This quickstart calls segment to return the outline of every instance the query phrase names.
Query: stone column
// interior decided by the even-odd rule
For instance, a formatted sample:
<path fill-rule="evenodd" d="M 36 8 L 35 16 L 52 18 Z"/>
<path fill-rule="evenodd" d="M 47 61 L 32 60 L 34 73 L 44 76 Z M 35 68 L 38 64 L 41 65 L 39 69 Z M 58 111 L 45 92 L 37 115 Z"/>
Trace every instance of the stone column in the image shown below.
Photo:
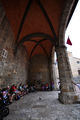
<path fill-rule="evenodd" d="M 59 46 L 61 47 L 57 47 L 56 49 L 58 64 L 59 74 L 60 82 L 60 86 L 61 90 L 59 94 L 59 99 L 62 103 L 66 104 L 71 103 L 75 103 L 78 99 L 78 97 L 75 93 L 74 88 L 72 82 L 72 74 L 70 66 L 69 61 L 67 54 L 66 47 L 64 46 Z"/>
<path fill-rule="evenodd" d="M 48 63 L 49 75 L 50 87 L 51 92 L 53 90 L 52 85 L 53 80 L 52 77 L 52 69 L 51 60 L 51 56 L 48 60 Z"/>
<path fill-rule="evenodd" d="M 56 72 L 55 63 L 53 61 L 52 66 L 52 80 L 54 84 L 54 90 L 58 90 L 57 80 L 56 76 Z"/>
<path fill-rule="evenodd" d="M 51 68 L 50 66 L 51 72 L 51 79 L 54 84 L 54 90 L 58 90 L 57 81 L 56 73 L 56 69 L 55 56 L 55 47 L 53 47 L 51 57 Z"/>

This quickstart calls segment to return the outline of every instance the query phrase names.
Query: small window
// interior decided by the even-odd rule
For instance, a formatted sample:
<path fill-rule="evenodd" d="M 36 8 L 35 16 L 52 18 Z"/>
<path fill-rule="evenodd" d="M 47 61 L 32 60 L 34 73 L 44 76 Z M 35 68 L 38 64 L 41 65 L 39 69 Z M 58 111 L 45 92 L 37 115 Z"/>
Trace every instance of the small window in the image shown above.
<path fill-rule="evenodd" d="M 80 75 L 80 70 L 78 70 L 78 75 Z"/>

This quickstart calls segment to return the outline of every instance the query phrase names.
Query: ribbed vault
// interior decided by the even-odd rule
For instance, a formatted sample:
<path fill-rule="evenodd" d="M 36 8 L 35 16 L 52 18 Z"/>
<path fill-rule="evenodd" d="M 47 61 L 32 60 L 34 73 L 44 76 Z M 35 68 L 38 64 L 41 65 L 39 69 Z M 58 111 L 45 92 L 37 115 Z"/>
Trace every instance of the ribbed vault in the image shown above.
<path fill-rule="evenodd" d="M 58 46 L 59 44 L 59 29 L 61 22 L 62 14 L 66 5 L 67 0 L 16 0 L 18 1 L 14 0 L 12 1 L 10 0 L 1 0 L 2 4 L 4 8 L 8 19 L 13 31 L 15 40 L 16 47 L 15 49 L 15 53 L 16 53 L 19 46 L 19 45 L 23 44 L 26 49 L 28 54 L 30 58 L 35 55 L 38 54 L 46 55 L 48 58 L 51 54 L 51 51 L 53 46 Z M 72 12 L 71 10 L 67 22 L 66 26 L 68 24 L 71 16 L 71 13 L 73 13 L 75 7 L 72 7 Z M 75 6 L 77 2 L 74 2 L 74 4 Z"/>

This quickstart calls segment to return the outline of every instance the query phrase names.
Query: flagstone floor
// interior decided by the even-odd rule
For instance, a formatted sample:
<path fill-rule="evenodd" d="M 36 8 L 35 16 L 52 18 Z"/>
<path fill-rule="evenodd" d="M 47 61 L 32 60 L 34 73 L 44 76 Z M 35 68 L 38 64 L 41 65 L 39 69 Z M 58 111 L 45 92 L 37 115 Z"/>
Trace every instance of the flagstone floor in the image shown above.
<path fill-rule="evenodd" d="M 9 105 L 10 110 L 10 114 L 5 118 L 3 119 L 6 120 L 80 120 L 80 104 L 73 104 L 67 105 L 61 104 L 58 100 L 58 91 L 54 91 L 50 92 L 39 92 L 31 93 L 23 97 L 18 101 L 15 101 L 13 104 Z"/>

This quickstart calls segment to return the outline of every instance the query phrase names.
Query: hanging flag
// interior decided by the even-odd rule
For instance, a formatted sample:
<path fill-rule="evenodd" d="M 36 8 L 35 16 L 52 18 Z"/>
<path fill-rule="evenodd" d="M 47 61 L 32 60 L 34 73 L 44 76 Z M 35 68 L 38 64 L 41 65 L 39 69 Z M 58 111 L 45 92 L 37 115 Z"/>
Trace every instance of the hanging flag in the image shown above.
<path fill-rule="evenodd" d="M 68 38 L 66 44 L 71 45 L 72 45 L 72 43 L 69 37 Z"/>

